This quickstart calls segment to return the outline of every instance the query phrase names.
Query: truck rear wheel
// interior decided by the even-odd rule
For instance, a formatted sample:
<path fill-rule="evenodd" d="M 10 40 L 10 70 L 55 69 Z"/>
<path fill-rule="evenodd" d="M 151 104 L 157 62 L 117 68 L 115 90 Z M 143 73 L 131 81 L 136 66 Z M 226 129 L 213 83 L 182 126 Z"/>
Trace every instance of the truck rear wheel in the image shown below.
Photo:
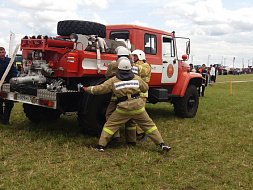
<path fill-rule="evenodd" d="M 55 120 L 59 118 L 61 114 L 60 110 L 51 109 L 49 108 L 43 107 L 27 104 L 23 103 L 24 113 L 25 113 L 27 118 L 31 121 L 35 123 L 39 123 L 43 121 L 48 121 Z"/>
<path fill-rule="evenodd" d="M 68 36 L 72 33 L 74 33 L 86 35 L 97 35 L 100 37 L 105 38 L 106 36 L 106 26 L 102 24 L 94 22 L 77 20 L 65 20 L 63 21 L 59 21 L 57 27 L 57 34 L 63 36 Z"/>
<path fill-rule="evenodd" d="M 198 107 L 199 101 L 199 97 L 198 92 L 196 86 L 191 85 L 190 87 L 189 85 L 185 93 L 184 97 L 176 98 L 174 98 L 173 102 L 174 106 L 174 110 L 176 115 L 183 118 L 192 118 L 196 115 Z"/>
<path fill-rule="evenodd" d="M 78 114 L 79 127 L 80 126 L 81 127 L 85 134 L 87 134 L 93 136 L 100 136 L 102 130 L 105 122 L 106 122 L 106 118 L 105 115 L 111 96 L 111 92 L 110 94 L 100 95 L 94 95 L 88 104 L 89 105 L 89 109 L 85 111 L 86 103 L 87 102 L 83 103 L 82 107 Z"/>

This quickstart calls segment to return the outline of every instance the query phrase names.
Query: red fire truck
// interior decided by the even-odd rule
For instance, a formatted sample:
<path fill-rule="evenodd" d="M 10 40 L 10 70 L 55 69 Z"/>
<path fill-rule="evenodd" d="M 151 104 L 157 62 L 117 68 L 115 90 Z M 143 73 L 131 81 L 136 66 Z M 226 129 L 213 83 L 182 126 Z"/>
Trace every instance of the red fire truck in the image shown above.
<path fill-rule="evenodd" d="M 152 73 L 150 83 L 148 103 L 167 102 L 174 105 L 175 114 L 180 117 L 187 118 L 194 117 L 198 108 L 199 98 L 197 89 L 201 84 L 201 75 L 189 72 L 189 65 L 185 62 L 189 56 L 190 44 L 190 38 L 180 38 L 186 41 L 186 55 L 182 55 L 182 59 L 177 56 L 177 38 L 174 31 L 170 33 L 159 30 L 133 25 L 110 25 L 106 26 L 99 23 L 75 20 L 58 21 L 57 32 L 59 36 L 55 37 L 41 36 L 25 36 L 21 41 L 21 47 L 23 59 L 22 66 L 22 74 L 18 77 L 11 79 L 10 83 L 3 83 L 1 90 L 1 97 L 7 99 L 23 103 L 24 112 L 29 119 L 36 123 L 57 119 L 63 114 L 69 115 L 74 114 L 78 114 L 78 119 L 80 126 L 88 135 L 100 135 L 105 119 L 105 112 L 110 100 L 111 94 L 97 96 L 78 91 L 81 85 L 86 86 L 102 84 L 105 80 L 104 75 L 109 63 L 117 58 L 115 51 L 116 47 L 125 45 L 129 50 L 140 49 L 145 52 L 147 61 L 152 66 Z"/>

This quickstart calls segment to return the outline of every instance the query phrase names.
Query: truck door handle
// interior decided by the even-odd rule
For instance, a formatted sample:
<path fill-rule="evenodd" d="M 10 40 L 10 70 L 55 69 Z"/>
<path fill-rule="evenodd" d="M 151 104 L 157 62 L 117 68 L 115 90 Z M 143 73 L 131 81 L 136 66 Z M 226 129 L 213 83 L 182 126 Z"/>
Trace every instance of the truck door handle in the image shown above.
<path fill-rule="evenodd" d="M 168 61 L 163 61 L 163 63 L 168 63 Z"/>

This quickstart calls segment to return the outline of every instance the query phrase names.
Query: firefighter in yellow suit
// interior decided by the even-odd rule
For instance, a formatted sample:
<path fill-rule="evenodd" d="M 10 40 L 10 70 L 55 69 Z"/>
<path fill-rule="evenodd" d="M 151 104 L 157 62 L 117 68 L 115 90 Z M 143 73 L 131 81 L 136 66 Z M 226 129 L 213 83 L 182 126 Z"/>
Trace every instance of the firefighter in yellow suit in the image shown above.
<path fill-rule="evenodd" d="M 139 76 L 147 83 L 150 81 L 151 71 L 151 66 L 146 62 L 145 53 L 141 50 L 136 49 L 138 50 L 134 50 L 131 54 L 133 57 L 134 64 L 133 62 L 132 67 L 132 71 Z M 136 143 L 136 134 L 141 137 L 140 140 L 146 140 L 147 136 L 144 132 L 136 123 L 131 120 L 130 120 L 126 123 L 125 128 L 125 134 L 126 142 L 131 145 L 135 145 Z M 118 61 L 121 59 L 128 59 L 129 57 L 129 52 L 125 47 L 119 46 L 117 51 L 118 58 L 116 61 L 112 61 L 109 65 L 107 70 L 105 74 L 105 76 L 107 79 L 112 77 L 115 76 L 118 70 Z M 106 119 L 110 118 L 109 117 L 113 112 L 116 108 L 116 97 L 113 95 L 107 109 L 106 114 Z M 112 139 L 113 142 L 120 142 L 120 131 L 117 131 L 114 135 Z M 148 96 L 148 90 L 147 92 L 141 93 L 140 92 L 140 96 L 145 103 L 146 103 Z"/>
<path fill-rule="evenodd" d="M 131 53 L 133 61 L 134 61 L 132 65 L 133 66 L 132 71 L 139 76 L 147 83 L 150 81 L 151 73 L 151 66 L 146 61 L 145 53 L 141 50 L 137 49 Z M 147 136 L 141 128 L 132 121 L 131 120 L 125 125 L 130 128 L 136 126 L 136 131 L 138 136 L 142 136 L 140 140 L 146 140 L 147 138 Z M 148 91 L 140 93 L 140 96 L 144 103 L 145 103 L 144 106 L 145 106 L 148 96 Z"/>
<path fill-rule="evenodd" d="M 105 93 L 113 92 L 117 98 L 117 108 L 108 119 L 103 128 L 99 141 L 98 145 L 95 146 L 95 149 L 102 152 L 110 139 L 119 128 L 129 120 L 131 119 L 135 121 L 156 145 L 158 145 L 165 151 L 169 151 L 171 148 L 165 144 L 156 126 L 152 120 L 147 113 L 145 109 L 143 100 L 140 98 L 139 93 L 148 91 L 148 85 L 138 76 L 133 74 L 131 70 L 132 66 L 129 60 L 124 59 L 119 61 L 118 66 L 118 70 L 117 75 L 109 79 L 102 84 L 97 86 L 84 87 L 83 89 L 87 92 L 96 95 L 107 94 Z"/>
<path fill-rule="evenodd" d="M 105 76 L 108 79 L 116 75 L 118 70 L 118 62 L 123 59 L 129 60 L 130 51 L 126 48 L 122 46 L 120 46 L 116 48 L 116 52 L 118 57 L 116 61 L 112 61 L 109 65 L 106 71 Z M 136 143 L 136 126 L 132 126 L 128 127 L 126 125 L 125 130 L 126 130 L 125 135 L 126 142 L 131 145 L 137 144 Z M 110 116 L 115 110 L 117 105 L 116 101 L 117 99 L 117 97 L 113 94 L 112 96 L 109 104 L 106 111 L 106 119 L 107 121 Z M 118 130 L 114 135 L 111 140 L 112 143 L 117 143 L 121 142 L 120 137 L 120 130 Z"/>

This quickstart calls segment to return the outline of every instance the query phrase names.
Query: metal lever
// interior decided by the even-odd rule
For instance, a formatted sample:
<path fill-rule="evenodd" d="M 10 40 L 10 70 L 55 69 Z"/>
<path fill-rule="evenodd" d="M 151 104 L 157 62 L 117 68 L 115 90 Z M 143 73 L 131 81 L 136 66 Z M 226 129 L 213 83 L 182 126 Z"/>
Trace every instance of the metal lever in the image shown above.
<path fill-rule="evenodd" d="M 84 87 L 80 82 L 77 86 L 78 92 L 81 92 L 81 89 Z"/>

